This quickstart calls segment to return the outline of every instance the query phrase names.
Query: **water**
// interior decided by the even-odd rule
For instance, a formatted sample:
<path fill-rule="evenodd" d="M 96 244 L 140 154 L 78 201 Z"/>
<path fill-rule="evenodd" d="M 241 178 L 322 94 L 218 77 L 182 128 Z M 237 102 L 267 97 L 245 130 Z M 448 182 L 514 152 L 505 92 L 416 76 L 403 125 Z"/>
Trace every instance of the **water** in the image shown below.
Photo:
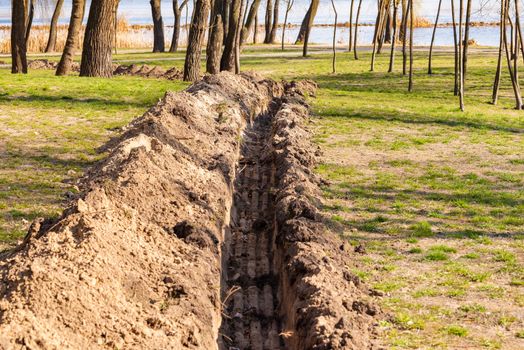
<path fill-rule="evenodd" d="M 130 24 L 152 24 L 149 2 L 144 0 L 121 0 L 119 8 L 119 16 L 125 17 Z M 497 10 L 498 6 L 495 2 L 486 4 L 486 0 L 474 0 L 472 21 L 497 21 Z M 498 28 L 490 27 L 471 27 L 471 36 L 479 45 L 498 46 Z M 334 20 L 334 13 L 329 0 L 322 0 L 315 20 L 315 24 L 331 24 Z M 309 0 L 295 0 L 295 4 L 289 16 L 289 24 L 300 24 L 309 5 Z M 331 44 L 333 27 L 314 27 L 311 34 L 311 41 L 320 44 Z M 375 20 L 377 8 L 377 0 L 363 0 L 360 23 L 371 23 Z M 425 0 L 423 5 L 416 6 L 416 13 L 432 21 L 436 13 L 438 2 L 434 0 Z M 431 37 L 431 28 L 416 28 L 414 36 L 414 45 L 429 45 Z M 439 28 L 437 34 L 436 45 L 453 45 L 452 28 Z M 349 0 L 334 0 L 339 16 L 339 23 L 347 22 L 349 18 Z M 48 24 L 53 9 L 39 6 L 36 11 L 34 24 Z M 0 0 L 0 24 L 10 25 L 10 0 Z M 171 0 L 162 0 L 162 10 L 165 24 L 169 26 L 174 22 Z M 371 42 L 373 27 L 360 27 L 359 32 L 359 43 L 368 44 Z M 441 22 L 451 22 L 450 2 L 447 0 L 442 4 Z M 337 36 L 339 44 L 347 44 L 348 38 L 348 28 L 337 28 Z M 70 11 L 71 1 L 66 0 L 59 23 L 67 23 Z M 288 41 L 293 41 L 299 28 L 290 28 L 287 33 Z M 259 23 L 263 23 L 265 7 L 265 1 L 262 1 L 259 11 Z M 287 0 L 281 0 L 280 18 L 282 22 L 284 15 L 284 8 Z M 170 38 L 171 29 L 166 28 L 166 37 Z M 192 7 L 191 0 L 188 14 L 191 15 Z M 185 17 L 181 21 L 185 23 Z"/>

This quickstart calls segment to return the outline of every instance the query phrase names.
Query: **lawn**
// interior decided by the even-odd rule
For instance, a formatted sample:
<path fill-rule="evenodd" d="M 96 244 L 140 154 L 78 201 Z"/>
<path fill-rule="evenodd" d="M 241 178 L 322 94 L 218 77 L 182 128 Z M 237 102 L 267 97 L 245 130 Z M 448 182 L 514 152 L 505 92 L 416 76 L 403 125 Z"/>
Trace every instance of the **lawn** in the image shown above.
<path fill-rule="evenodd" d="M 397 58 L 397 73 L 387 74 L 387 55 L 379 56 L 375 72 L 369 72 L 369 53 L 362 53 L 360 61 L 354 61 L 349 54 L 338 54 L 337 74 L 332 74 L 329 54 L 318 54 L 308 58 L 294 57 L 249 57 L 242 60 L 242 68 L 280 79 L 313 79 L 321 85 L 316 98 L 311 99 L 314 117 L 310 127 L 324 154 L 316 171 L 330 182 L 323 189 L 324 212 L 329 225 L 352 245 L 363 245 L 365 252 L 347 263 L 367 284 L 381 293 L 380 304 L 391 317 L 381 322 L 383 342 L 390 348 L 445 349 L 469 348 L 482 349 L 523 349 L 524 343 L 524 113 L 514 110 L 508 75 L 504 75 L 499 106 L 489 104 L 496 57 L 493 50 L 473 50 L 469 62 L 464 114 L 458 110 L 458 100 L 453 94 L 453 57 L 448 53 L 436 53 L 433 76 L 426 75 L 427 54 L 416 52 L 414 93 L 407 93 L 407 78 L 399 74 L 401 57 Z M 168 90 L 181 90 L 185 85 L 179 82 L 123 77 L 106 80 L 73 77 L 55 78 L 51 72 L 35 71 L 26 76 L 12 77 L 5 69 L 0 72 L 0 240 L 7 245 L 22 237 L 30 221 L 37 216 L 57 215 L 66 201 L 66 192 L 75 191 L 74 182 L 85 168 L 102 156 L 95 150 L 132 118 L 141 114 Z M 154 57 L 146 63 L 181 67 L 183 60 L 165 60 L 169 54 L 125 53 L 116 58 L 139 63 Z"/>

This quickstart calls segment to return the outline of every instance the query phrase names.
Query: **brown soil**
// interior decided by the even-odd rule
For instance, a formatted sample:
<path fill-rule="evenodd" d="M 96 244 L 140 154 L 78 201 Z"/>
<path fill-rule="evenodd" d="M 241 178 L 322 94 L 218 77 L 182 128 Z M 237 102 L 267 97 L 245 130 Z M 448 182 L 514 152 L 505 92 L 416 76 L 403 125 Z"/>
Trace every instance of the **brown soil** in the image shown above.
<path fill-rule="evenodd" d="M 317 153 L 304 126 L 309 114 L 301 91 L 315 90 L 311 84 L 281 84 L 254 76 L 223 73 L 216 76 L 209 76 L 180 93 L 168 93 L 159 103 L 129 125 L 122 135 L 101 148 L 110 152 L 109 156 L 87 172 L 81 184 L 82 193 L 57 221 L 37 220 L 20 246 L 0 258 L 0 349 L 236 349 L 366 349 L 372 347 L 373 326 L 379 313 L 369 296 L 369 292 L 349 270 L 353 253 L 325 228 L 315 206 L 318 180 L 311 172 Z"/>

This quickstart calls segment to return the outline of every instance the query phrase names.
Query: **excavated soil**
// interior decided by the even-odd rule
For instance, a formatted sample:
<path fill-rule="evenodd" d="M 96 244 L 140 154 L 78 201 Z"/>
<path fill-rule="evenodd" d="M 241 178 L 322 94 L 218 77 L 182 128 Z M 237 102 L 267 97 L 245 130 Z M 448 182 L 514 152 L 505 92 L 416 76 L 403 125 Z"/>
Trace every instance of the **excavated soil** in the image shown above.
<path fill-rule="evenodd" d="M 367 289 L 350 271 L 353 250 L 327 230 L 317 209 L 319 179 L 311 172 L 318 154 L 305 127 L 309 114 L 303 93 L 314 94 L 314 83 L 279 83 L 253 75 L 223 73 L 206 77 L 181 93 L 169 93 L 143 116 L 132 122 L 121 135 L 103 147 L 110 155 L 87 172 L 82 182 L 82 193 L 58 220 L 36 220 L 23 243 L 0 259 L 0 349 L 372 349 L 376 321 L 381 315 Z"/>
<path fill-rule="evenodd" d="M 129 65 L 121 65 L 113 64 L 113 75 L 118 76 L 120 75 L 135 76 L 146 78 L 164 79 L 173 80 L 181 80 L 183 77 L 183 72 L 179 69 L 175 67 L 166 70 L 159 66 L 139 65 L 135 64 Z M 50 61 L 46 59 L 37 59 L 28 62 L 28 69 L 56 70 L 59 63 Z M 80 64 L 76 62 L 72 62 L 71 71 L 76 73 L 80 72 Z"/>

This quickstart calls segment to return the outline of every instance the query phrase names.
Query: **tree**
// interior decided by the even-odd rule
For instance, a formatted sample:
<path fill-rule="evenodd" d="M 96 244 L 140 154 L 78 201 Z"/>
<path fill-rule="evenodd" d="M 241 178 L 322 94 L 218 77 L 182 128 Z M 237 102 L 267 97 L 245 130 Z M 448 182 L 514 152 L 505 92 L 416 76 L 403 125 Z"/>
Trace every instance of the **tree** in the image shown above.
<path fill-rule="evenodd" d="M 12 12 L 11 41 L 12 73 L 27 73 L 27 56 L 26 33 L 26 22 L 28 14 L 27 4 L 26 1 L 12 0 Z"/>
<path fill-rule="evenodd" d="M 458 63 L 459 65 L 458 54 L 458 48 L 459 50 L 457 35 L 457 28 L 455 16 L 455 11 L 454 0 L 451 0 L 452 25 L 453 27 L 454 50 L 454 95 L 458 97 L 459 89 L 459 83 L 458 85 L 459 74 Z"/>
<path fill-rule="evenodd" d="M 153 22 L 154 44 L 153 48 L 153 52 L 164 52 L 165 50 L 164 28 L 162 15 L 161 14 L 161 0 L 150 0 Z"/>
<path fill-rule="evenodd" d="M 273 14 L 273 20 L 270 32 L 269 39 L 269 43 L 275 43 L 279 20 L 279 14 L 280 0 L 275 0 Z"/>
<path fill-rule="evenodd" d="M 271 0 L 267 0 L 266 4 L 265 25 L 265 34 L 264 43 L 269 44 L 267 43 L 271 43 L 271 32 L 273 21 L 273 1 Z"/>
<path fill-rule="evenodd" d="M 86 1 L 84 0 L 73 0 L 70 20 L 68 29 L 68 33 L 63 53 L 60 61 L 57 68 L 56 75 L 61 76 L 67 74 L 71 70 L 71 66 L 73 59 L 75 49 L 78 44 L 79 40 L 79 34 L 84 16 Z"/>
<path fill-rule="evenodd" d="M 184 66 L 184 75 L 183 77 L 184 81 L 194 81 L 198 79 L 200 74 L 200 68 L 201 48 L 204 41 L 207 20 L 209 15 L 210 7 L 210 0 L 196 0 L 190 27 L 188 39 L 188 46 L 187 48 Z"/>
<path fill-rule="evenodd" d="M 331 2 L 335 17 L 334 22 L 333 38 L 332 45 L 333 54 L 332 63 L 332 74 L 336 73 L 336 33 L 337 27 L 338 15 L 334 1 L 335 0 L 331 0 Z"/>
<path fill-rule="evenodd" d="M 255 21 L 261 1 L 262 0 L 254 0 L 251 4 L 245 22 L 241 32 L 241 41 L 242 43 L 246 42 L 247 38 L 253 28 L 255 33 L 257 29 L 254 25 Z"/>
<path fill-rule="evenodd" d="M 350 4 L 349 17 L 349 35 L 348 46 L 348 50 L 350 53 L 352 49 L 353 37 L 353 33 L 352 29 L 353 25 L 352 23 L 353 19 L 353 12 L 354 4 L 354 0 L 351 0 Z"/>
<path fill-rule="evenodd" d="M 206 71 L 211 74 L 216 74 L 220 72 L 220 64 L 222 52 L 223 34 L 223 25 L 221 17 L 221 14 L 217 14 L 213 26 L 212 24 L 211 32 L 207 47 L 206 54 L 207 55 L 206 62 Z"/>
<path fill-rule="evenodd" d="M 414 26 L 414 7 L 413 0 L 409 0 L 410 5 L 409 16 L 410 26 L 410 30 L 409 49 L 410 53 L 409 62 L 410 60 L 409 69 L 409 78 L 408 91 L 411 92 L 413 91 L 413 48 Z"/>
<path fill-rule="evenodd" d="M 173 53 L 177 51 L 179 43 L 180 37 L 180 31 L 182 12 L 183 8 L 188 5 L 187 4 L 188 0 L 183 0 L 183 1 L 179 7 L 178 4 L 178 0 L 173 0 L 174 21 L 173 34 L 169 52 Z"/>
<path fill-rule="evenodd" d="M 294 2 L 294 0 L 287 0 L 285 16 L 282 31 L 281 43 L 282 51 L 284 50 L 285 40 L 285 35 L 287 24 L 288 15 L 293 6 Z"/>
<path fill-rule="evenodd" d="M 237 29 L 239 25 L 241 9 L 241 0 L 233 0 L 231 4 L 229 16 L 229 23 L 228 34 L 224 43 L 224 48 L 221 60 L 221 71 L 234 71 L 235 67 L 235 59 L 236 39 L 236 35 Z"/>
<path fill-rule="evenodd" d="M 312 0 L 311 3 L 310 7 L 308 11 L 308 15 L 306 15 L 307 19 L 303 45 L 303 57 L 306 57 L 308 52 L 308 46 L 309 38 L 312 27 L 318 8 L 320 0 Z"/>
<path fill-rule="evenodd" d="M 64 0 L 57 0 L 56 3 L 55 9 L 52 16 L 50 25 L 49 36 L 45 51 L 46 52 L 48 53 L 54 51 L 55 49 L 57 37 L 57 26 Z"/>
<path fill-rule="evenodd" d="M 355 26 L 354 43 L 353 45 L 354 55 L 355 60 L 358 60 L 357 44 L 358 36 L 358 28 L 360 15 L 362 3 L 362 0 L 359 0 L 355 22 Z"/>
<path fill-rule="evenodd" d="M 505 1 L 501 1 L 500 19 L 499 28 L 499 47 L 498 54 L 497 65 L 493 87 L 492 96 L 492 104 L 497 104 L 499 91 L 502 63 L 502 56 L 504 48 L 504 43 L 503 32 L 504 26 L 503 22 L 505 21 Z"/>
<path fill-rule="evenodd" d="M 393 28 L 392 39 L 390 55 L 390 60 L 388 72 L 390 73 L 393 72 L 394 67 L 395 55 L 395 49 L 397 33 L 397 23 L 398 9 L 399 3 L 397 0 L 393 0 L 393 4 L 394 8 L 393 13 Z"/>
<path fill-rule="evenodd" d="M 92 0 L 89 13 L 84 39 L 80 72 L 80 76 L 101 77 L 112 77 L 112 46 L 114 42 L 116 17 L 119 0 Z"/>
<path fill-rule="evenodd" d="M 298 44 L 304 42 L 306 37 L 306 33 L 311 30 L 311 26 L 314 21 L 318 8 L 319 4 L 319 0 L 311 0 L 311 2 L 307 12 L 306 13 L 302 22 L 301 25 L 295 44 Z"/>
<path fill-rule="evenodd" d="M 432 74 L 432 57 L 433 49 L 436 33 L 436 31 L 438 24 L 440 12 L 441 10 L 442 0 L 439 0 L 438 8 L 435 21 L 433 30 L 432 35 L 429 53 L 428 66 L 428 74 Z"/>

